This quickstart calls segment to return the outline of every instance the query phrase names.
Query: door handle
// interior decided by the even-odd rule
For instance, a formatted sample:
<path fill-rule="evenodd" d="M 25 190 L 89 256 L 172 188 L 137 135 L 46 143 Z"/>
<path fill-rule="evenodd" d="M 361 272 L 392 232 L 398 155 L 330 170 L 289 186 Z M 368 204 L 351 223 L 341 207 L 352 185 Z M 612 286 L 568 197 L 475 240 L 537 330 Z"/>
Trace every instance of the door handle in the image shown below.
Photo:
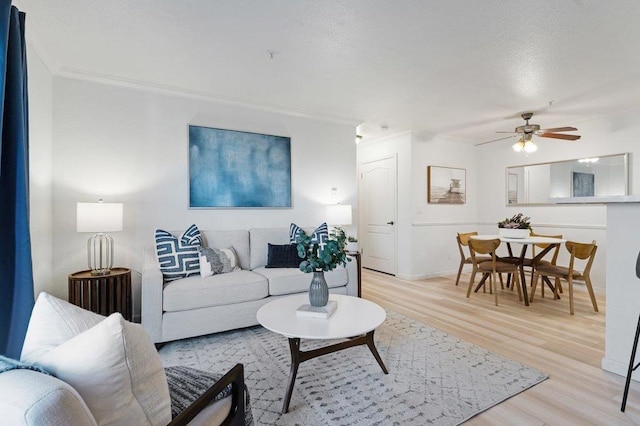
<path fill-rule="evenodd" d="M 387 224 L 392 225 L 394 225 L 394 221 L 391 221 L 387 222 Z"/>

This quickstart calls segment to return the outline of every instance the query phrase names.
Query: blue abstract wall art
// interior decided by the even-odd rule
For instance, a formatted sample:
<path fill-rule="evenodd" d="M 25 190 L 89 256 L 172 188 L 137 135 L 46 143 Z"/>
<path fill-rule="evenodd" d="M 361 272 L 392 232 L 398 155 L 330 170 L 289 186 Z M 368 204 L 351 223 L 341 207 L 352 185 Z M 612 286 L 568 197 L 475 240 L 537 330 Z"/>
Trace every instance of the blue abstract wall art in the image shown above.
<path fill-rule="evenodd" d="M 189 125 L 189 162 L 190 208 L 244 208 L 248 207 L 277 208 L 291 207 L 291 146 L 289 137 L 277 136 Z"/>

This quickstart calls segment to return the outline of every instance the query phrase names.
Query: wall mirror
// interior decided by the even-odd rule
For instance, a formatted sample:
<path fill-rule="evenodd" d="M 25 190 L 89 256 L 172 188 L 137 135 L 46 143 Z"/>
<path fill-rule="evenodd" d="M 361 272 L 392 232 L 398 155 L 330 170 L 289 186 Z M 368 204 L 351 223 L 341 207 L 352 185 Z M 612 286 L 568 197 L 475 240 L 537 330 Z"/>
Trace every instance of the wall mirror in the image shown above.
<path fill-rule="evenodd" d="M 571 197 L 591 197 L 629 195 L 628 153 L 619 154 L 520 166 L 506 167 L 506 199 L 507 205 L 539 204 L 554 204 L 549 199 Z"/>

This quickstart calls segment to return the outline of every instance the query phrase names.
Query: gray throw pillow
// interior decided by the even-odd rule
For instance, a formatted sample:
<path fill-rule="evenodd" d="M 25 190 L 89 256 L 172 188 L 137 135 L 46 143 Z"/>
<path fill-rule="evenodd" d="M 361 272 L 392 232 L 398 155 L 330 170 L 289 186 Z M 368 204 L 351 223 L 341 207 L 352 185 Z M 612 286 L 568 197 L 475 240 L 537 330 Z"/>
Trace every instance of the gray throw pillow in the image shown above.
<path fill-rule="evenodd" d="M 217 274 L 227 273 L 240 270 L 241 269 L 238 264 L 237 255 L 234 249 L 231 247 L 223 249 L 212 248 L 206 247 L 208 248 L 200 248 L 199 255 L 200 273 L 202 277 L 205 277 Z"/>

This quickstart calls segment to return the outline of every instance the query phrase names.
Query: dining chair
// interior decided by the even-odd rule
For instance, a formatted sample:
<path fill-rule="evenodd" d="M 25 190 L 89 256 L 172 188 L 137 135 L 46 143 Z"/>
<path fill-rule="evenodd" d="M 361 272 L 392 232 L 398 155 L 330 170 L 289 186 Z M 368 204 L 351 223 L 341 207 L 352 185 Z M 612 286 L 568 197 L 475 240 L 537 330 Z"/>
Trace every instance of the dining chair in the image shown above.
<path fill-rule="evenodd" d="M 456 239 L 458 246 L 460 254 L 460 262 L 457 276 L 456 281 L 456 286 L 458 285 L 464 265 L 471 265 L 472 261 L 471 257 L 465 253 L 464 247 L 468 247 L 469 239 L 473 236 L 477 236 L 479 232 L 469 232 L 467 233 L 457 233 Z M 491 258 L 487 256 L 478 259 L 479 262 L 491 260 Z"/>
<path fill-rule="evenodd" d="M 507 246 L 509 251 L 508 252 L 508 256 L 499 256 L 499 260 L 503 262 L 510 263 L 520 266 L 521 262 L 521 259 L 519 254 L 514 255 L 509 244 Z M 507 285 L 512 291 L 514 287 L 511 281 L 511 273 L 507 277 Z M 530 236 L 532 236 L 534 232 L 530 231 Z"/>
<path fill-rule="evenodd" d="M 490 239 L 476 239 L 470 238 L 468 242 L 473 267 L 468 288 L 466 297 L 469 298 L 473 285 L 476 273 L 479 272 L 488 276 L 490 294 L 493 291 L 495 299 L 495 305 L 498 306 L 498 293 L 495 284 L 495 275 L 504 273 L 512 274 L 514 278 L 514 283 L 518 291 L 519 300 L 522 301 L 522 293 L 519 282 L 518 271 L 518 266 L 513 263 L 498 261 L 495 253 L 501 242 L 500 238 Z M 479 255 L 489 255 L 491 260 L 480 260 L 484 257 Z"/>
<path fill-rule="evenodd" d="M 530 269 L 531 277 L 531 283 L 533 283 L 533 277 L 535 270 L 535 266 L 541 265 L 556 265 L 556 264 L 560 249 L 560 244 L 556 245 L 555 249 L 552 249 L 545 257 L 551 254 L 551 260 L 540 259 L 534 266 L 533 261 L 536 256 L 536 248 L 543 250 L 547 248 L 550 244 L 542 243 L 537 244 L 532 244 L 532 250 L 531 257 L 525 257 L 522 267 Z M 550 235 L 538 234 L 531 232 L 531 237 L 540 237 L 562 239 L 564 235 Z M 557 281 L 559 293 L 563 293 L 561 282 Z M 544 292 L 545 286 L 541 284 L 541 296 L 544 297 Z"/>
<path fill-rule="evenodd" d="M 554 299 L 557 299 L 561 278 L 568 282 L 570 314 L 574 316 L 573 281 L 580 281 L 585 282 L 593 307 L 594 311 L 598 313 L 598 309 L 590 277 L 590 272 L 597 250 L 597 246 L 595 240 L 590 243 L 582 243 L 571 241 L 566 241 L 565 246 L 571 255 L 568 267 L 559 266 L 550 264 L 543 264 L 539 265 L 535 268 L 532 287 L 530 297 L 530 302 L 533 302 L 534 295 L 539 277 L 551 277 L 556 278 L 554 289 Z M 584 268 L 582 272 L 574 268 L 577 259 L 584 262 Z"/>

